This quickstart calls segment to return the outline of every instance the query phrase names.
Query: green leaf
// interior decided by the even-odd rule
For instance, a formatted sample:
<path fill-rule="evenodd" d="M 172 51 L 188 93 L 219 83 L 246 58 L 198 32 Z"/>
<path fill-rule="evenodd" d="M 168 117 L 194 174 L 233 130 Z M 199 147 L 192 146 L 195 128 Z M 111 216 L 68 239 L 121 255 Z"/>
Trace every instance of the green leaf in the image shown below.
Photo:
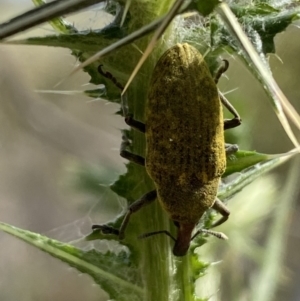
<path fill-rule="evenodd" d="M 235 172 L 239 172 L 251 166 L 253 166 L 257 163 L 265 161 L 274 158 L 274 155 L 270 155 L 259 153 L 252 151 L 243 151 L 241 150 L 227 157 L 227 163 L 226 170 L 222 177 L 225 177 Z"/>
<path fill-rule="evenodd" d="M 295 20 L 299 19 L 300 7 L 294 7 L 291 9 L 286 5 L 279 9 L 270 5 L 264 4 L 259 4 L 261 5 L 242 7 L 238 5 L 232 5 L 231 8 L 237 17 L 240 23 L 244 24 L 244 28 L 246 32 L 255 46 L 257 50 L 260 50 L 260 43 L 262 43 L 261 51 L 265 54 L 270 53 L 275 53 L 275 48 L 274 39 L 277 34 L 283 31 Z M 255 37 L 253 33 L 257 33 L 259 40 Z"/>
<path fill-rule="evenodd" d="M 4 223 L 0 223 L 0 229 L 5 232 L 18 238 L 32 245 L 54 257 L 59 259 L 80 272 L 90 275 L 95 281 L 98 284 L 109 294 L 112 299 L 125 301 L 130 300 L 139 301 L 143 300 L 143 289 L 141 279 L 137 267 L 133 265 L 132 261 L 129 254 L 123 251 L 117 255 L 111 252 L 108 252 L 104 254 L 95 250 L 87 251 L 83 251 L 71 245 L 65 244 L 42 235 L 18 228 Z"/>
<path fill-rule="evenodd" d="M 202 16 L 206 16 L 213 12 L 213 9 L 214 11 L 216 5 L 220 4 L 221 1 L 219 0 L 209 0 L 211 1 L 203 0 L 196 0 L 191 3 L 188 8 L 191 10 L 195 9 L 199 11 L 199 12 Z"/>
<path fill-rule="evenodd" d="M 275 8 L 269 5 L 256 5 L 253 1 L 250 5 L 244 6 L 233 4 L 230 7 L 237 18 L 237 20 L 243 27 L 243 29 L 259 54 L 264 56 L 268 53 L 275 53 L 274 39 L 277 34 L 282 32 L 293 22 L 299 19 L 300 5 L 296 6 L 291 9 L 284 5 L 282 8 Z M 239 52 L 240 46 L 233 37 L 231 32 L 229 32 L 222 22 L 214 18 L 210 18 L 214 29 L 212 39 L 214 51 L 220 52 L 223 47 L 232 53 L 240 55 L 244 54 Z"/>
<path fill-rule="evenodd" d="M 235 173 L 231 176 L 224 178 L 223 183 L 220 188 L 218 193 L 218 197 L 222 200 L 227 200 L 231 198 L 238 192 L 255 180 L 258 177 L 284 163 L 298 153 L 292 153 L 291 155 L 285 154 L 287 155 L 269 155 L 257 154 L 257 160 L 261 155 L 263 159 L 265 155 L 265 159 L 258 161 L 259 163 L 252 165 L 245 169 L 242 169 L 239 173 Z M 250 161 L 252 156 L 250 151 L 249 153 Z M 241 166 L 238 162 L 235 166 L 239 167 Z M 243 157 L 241 162 L 244 163 Z M 244 160 L 247 161 L 247 156 Z M 253 156 L 256 157 L 256 155 Z"/>

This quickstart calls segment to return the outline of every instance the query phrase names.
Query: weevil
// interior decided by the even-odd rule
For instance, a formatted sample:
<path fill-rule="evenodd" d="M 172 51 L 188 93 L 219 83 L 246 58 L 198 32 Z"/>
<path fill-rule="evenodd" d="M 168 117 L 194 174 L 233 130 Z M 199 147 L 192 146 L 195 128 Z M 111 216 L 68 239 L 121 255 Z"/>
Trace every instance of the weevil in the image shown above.
<path fill-rule="evenodd" d="M 130 205 L 120 228 L 115 229 L 107 225 L 92 225 L 93 230 L 100 230 L 104 233 L 118 235 L 120 239 L 124 238 L 124 232 L 129 221 L 131 214 L 157 199 L 177 228 L 177 237 L 175 238 L 167 231 L 163 230 L 145 234 L 141 237 L 146 237 L 160 233 L 166 234 L 174 239 L 173 255 L 178 256 L 183 256 L 187 253 L 191 240 L 200 233 L 212 234 L 220 238 L 226 238 L 224 234 L 206 229 L 202 229 L 191 235 L 200 219 L 209 208 L 213 208 L 223 216 L 211 226 L 215 227 L 223 223 L 228 219 L 230 212 L 226 207 L 217 197 L 217 192 L 220 179 L 226 168 L 226 154 L 237 150 L 237 146 L 224 144 L 224 130 L 235 127 L 241 124 L 241 120 L 236 110 L 218 90 L 216 85 L 222 73 L 228 69 L 228 61 L 220 68 L 213 79 L 203 57 L 198 50 L 187 43 L 176 45 L 167 50 L 158 61 L 154 69 L 150 85 L 146 110 L 146 124 L 136 120 L 128 112 L 127 104 L 122 100 L 125 123 L 146 135 L 146 158 L 127 152 L 128 140 L 124 137 L 119 155 L 135 163 L 145 166 L 147 172 L 154 182 L 156 189 L 147 193 L 134 203 Z M 222 103 L 234 115 L 233 119 L 223 120 Z M 99 72 L 111 80 L 122 90 L 122 85 L 108 72 L 103 72 L 99 65 Z"/>

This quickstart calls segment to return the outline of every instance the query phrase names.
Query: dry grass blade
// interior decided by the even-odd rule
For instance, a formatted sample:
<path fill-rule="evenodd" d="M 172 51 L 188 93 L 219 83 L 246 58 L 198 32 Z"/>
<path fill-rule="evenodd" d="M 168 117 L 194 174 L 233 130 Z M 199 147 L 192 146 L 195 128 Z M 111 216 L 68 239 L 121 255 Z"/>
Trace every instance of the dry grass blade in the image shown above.
<path fill-rule="evenodd" d="M 127 0 L 125 5 L 121 21 L 120 26 L 121 27 L 123 26 L 124 22 L 130 6 L 132 2 L 132 0 Z"/>
<path fill-rule="evenodd" d="M 0 25 L 0 39 L 3 39 L 20 32 L 50 20 L 56 17 L 59 17 L 65 14 L 67 14 L 104 1 L 105 0 L 59 0 L 42 5 L 14 18 L 7 22 Z"/>
<path fill-rule="evenodd" d="M 158 29 L 155 32 L 143 55 L 133 71 L 123 90 L 122 95 L 124 94 L 135 76 L 149 55 L 152 51 L 156 43 L 168 26 L 180 10 L 184 2 L 184 0 L 177 0 L 164 19 L 162 23 Z"/>

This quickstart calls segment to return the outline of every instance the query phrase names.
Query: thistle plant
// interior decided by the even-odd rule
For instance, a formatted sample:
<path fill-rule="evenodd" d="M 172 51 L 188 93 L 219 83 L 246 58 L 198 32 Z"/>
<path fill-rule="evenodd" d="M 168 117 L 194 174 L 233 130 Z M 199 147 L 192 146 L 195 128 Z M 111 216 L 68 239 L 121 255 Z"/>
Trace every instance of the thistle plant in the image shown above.
<path fill-rule="evenodd" d="M 124 86 L 145 52 L 148 56 L 128 86 L 126 93 L 129 110 L 137 120 L 143 121 L 147 107 L 147 98 L 152 72 L 156 63 L 164 51 L 177 43 L 188 43 L 194 46 L 203 54 L 212 74 L 216 72 L 221 62 L 220 57 L 228 54 L 236 57 L 246 64 L 253 75 L 263 86 L 281 122 L 292 142 L 297 146 L 297 140 L 290 128 L 282 109 L 283 105 L 288 117 L 299 130 L 300 124 L 299 117 L 283 96 L 280 103 L 281 92 L 274 83 L 268 65 L 267 54 L 275 52 L 274 37 L 281 32 L 299 16 L 299 4 L 294 1 L 246 1 L 229 1 L 228 5 L 218 1 L 187 1 L 115 0 L 106 2 L 102 9 L 114 16 L 114 22 L 98 30 L 80 31 L 60 16 L 102 1 L 75 1 L 64 10 L 51 13 L 45 18 L 20 27 L 20 31 L 47 19 L 58 34 L 12 41 L 4 40 L 4 42 L 31 45 L 43 45 L 68 48 L 82 65 L 76 69 L 89 74 L 91 83 L 97 85 L 96 89 L 84 91 L 89 97 L 120 103 L 121 95 L 120 91 L 113 83 L 98 72 L 98 66 L 103 64 L 103 69 L 114 75 Z M 211 272 L 215 265 L 202 254 L 209 254 L 213 262 L 216 251 L 209 247 L 210 241 L 214 239 L 206 236 L 198 236 L 193 242 L 187 255 L 181 258 L 174 257 L 171 251 L 173 242 L 167 237 L 160 235 L 139 240 L 137 236 L 155 230 L 174 231 L 174 225 L 158 203 L 154 203 L 132 216 L 126 232 L 126 238 L 120 242 L 114 235 L 105 235 L 98 231 L 87 233 L 81 241 L 106 240 L 117 241 L 120 247 L 112 251 L 102 252 L 96 249 L 84 251 L 74 245 L 51 239 L 4 223 L 0 224 L 1 229 L 37 247 L 78 270 L 91 276 L 113 300 L 206 300 L 212 295 L 216 294 L 219 286 L 217 272 Z M 223 201 L 227 202 L 255 179 L 291 158 L 297 151 L 297 149 L 282 155 L 269 155 L 247 150 L 240 150 L 228 158 L 226 171 L 217 196 Z M 117 195 L 126 199 L 129 205 L 155 186 L 143 168 L 132 163 L 126 163 L 127 171 L 110 188 Z M 275 255 L 281 252 L 278 243 L 286 231 L 277 229 L 283 226 L 292 200 L 288 197 L 276 221 L 276 234 L 270 233 L 270 248 L 265 251 Z M 130 149 L 133 153 L 144 156 L 146 147 L 144 137 L 141 133 L 130 130 L 123 130 L 122 134 L 131 142 Z M 266 300 L 274 293 L 275 287 L 270 285 L 267 290 L 262 287 L 261 294 L 252 292 L 251 300 Z M 39 8 L 30 14 L 29 22 L 43 10 L 52 12 L 53 4 L 46 5 L 41 1 L 33 1 Z M 209 228 L 216 216 L 213 211 L 208 211 L 197 227 Z M 0 26 L 0 37 L 5 38 L 17 32 L 7 29 L 16 19 Z M 108 48 L 138 32 L 146 28 L 141 35 L 134 38 L 121 47 Z M 125 211 L 108 224 L 118 229 L 125 215 Z M 209 274 L 212 282 L 210 289 L 200 281 L 202 277 Z M 236 143 L 245 138 L 242 133 L 234 142 L 229 135 L 225 140 Z M 277 282 L 278 271 L 270 269 L 272 262 L 265 268 L 264 272 L 272 270 Z M 238 300 L 242 293 L 242 289 L 230 295 Z M 236 28 L 236 22 L 243 25 L 244 36 L 239 33 L 240 28 Z M 243 38 L 248 37 L 254 50 L 248 48 L 248 41 Z M 174 12 L 174 17 L 169 15 L 177 4 L 179 8 Z M 245 224 L 252 222 L 251 218 L 245 218 Z M 63 5 L 69 1 L 55 1 Z M 94 56 L 88 65 L 84 62 Z M 97 182 L 94 177 L 87 180 Z M 264 273 L 259 276 L 262 282 Z M 26 15 L 18 18 L 26 19 Z M 232 19 L 231 12 L 236 18 Z M 267 205 L 264 212 L 268 211 Z"/>

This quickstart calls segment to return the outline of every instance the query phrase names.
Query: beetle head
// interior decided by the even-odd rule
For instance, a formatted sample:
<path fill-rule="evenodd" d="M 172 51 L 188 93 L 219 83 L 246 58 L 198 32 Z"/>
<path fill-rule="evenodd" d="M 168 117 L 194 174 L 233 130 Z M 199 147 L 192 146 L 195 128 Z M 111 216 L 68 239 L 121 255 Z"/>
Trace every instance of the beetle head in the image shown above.
<path fill-rule="evenodd" d="M 144 238 L 159 234 L 164 234 L 168 236 L 173 240 L 174 240 L 175 244 L 173 248 L 173 254 L 176 256 L 185 256 L 188 251 L 190 244 L 191 241 L 200 234 L 205 234 L 212 235 L 220 239 L 224 240 L 228 239 L 226 235 L 220 232 L 217 232 L 206 229 L 199 229 L 192 237 L 192 232 L 194 229 L 196 225 L 195 223 L 180 223 L 176 221 L 174 223 L 175 225 L 178 229 L 177 234 L 177 238 L 174 237 L 169 231 L 165 230 L 158 231 L 146 233 L 138 237 L 140 238 Z"/>

